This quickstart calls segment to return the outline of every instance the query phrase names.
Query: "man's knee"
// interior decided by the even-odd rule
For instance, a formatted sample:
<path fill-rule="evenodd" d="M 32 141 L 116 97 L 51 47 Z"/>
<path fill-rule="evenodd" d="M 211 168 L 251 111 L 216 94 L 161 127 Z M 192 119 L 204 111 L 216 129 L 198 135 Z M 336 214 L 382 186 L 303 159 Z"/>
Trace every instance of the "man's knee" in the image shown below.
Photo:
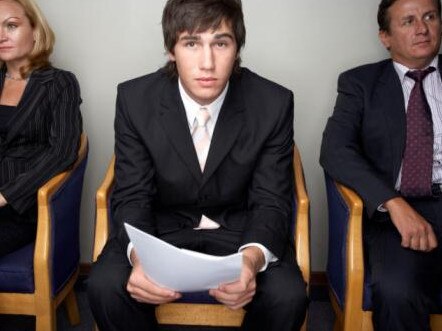
<path fill-rule="evenodd" d="M 122 298 L 126 296 L 126 277 L 125 273 L 122 273 L 115 270 L 108 271 L 100 265 L 94 265 L 87 281 L 87 291 L 89 302 L 96 307 L 104 307 L 109 305 L 113 307 L 116 306 L 115 303 L 122 300 Z"/>
<path fill-rule="evenodd" d="M 417 303 L 421 301 L 424 295 L 422 287 L 423 284 L 419 284 L 414 277 L 404 277 L 400 279 L 393 277 L 384 276 L 386 277 L 379 278 L 372 286 L 374 299 L 375 302 L 392 308 L 395 307 L 399 308 L 410 303 Z"/>
<path fill-rule="evenodd" d="M 307 308 L 308 300 L 306 290 L 306 285 L 300 274 L 294 274 L 288 273 L 285 275 L 279 275 L 273 279 L 269 279 L 260 290 L 260 294 L 268 309 L 277 309 L 281 311 L 286 311 L 289 313 L 304 316 Z"/>
<path fill-rule="evenodd" d="M 308 302 L 305 283 L 301 280 L 293 279 L 292 282 L 287 282 L 277 293 L 275 289 L 272 296 L 269 292 L 268 297 L 273 304 L 278 309 L 292 313 L 298 316 L 304 316 L 307 308 Z M 276 283 L 275 286 L 279 287 Z"/>

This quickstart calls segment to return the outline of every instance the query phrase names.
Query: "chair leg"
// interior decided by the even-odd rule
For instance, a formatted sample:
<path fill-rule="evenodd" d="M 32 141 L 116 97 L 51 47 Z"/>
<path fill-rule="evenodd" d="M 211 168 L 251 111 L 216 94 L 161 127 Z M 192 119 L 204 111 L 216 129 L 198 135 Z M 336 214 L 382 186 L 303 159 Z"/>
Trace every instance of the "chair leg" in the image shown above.
<path fill-rule="evenodd" d="M 56 314 L 55 309 L 56 309 L 52 304 L 45 312 L 41 313 L 37 313 L 36 318 L 36 331 L 56 331 L 56 317 L 55 319 Z"/>
<path fill-rule="evenodd" d="M 334 321 L 333 331 L 341 331 L 342 329 L 342 327 L 339 321 L 338 317 L 335 317 L 335 323 Z"/>
<path fill-rule="evenodd" d="M 300 330 L 301 331 L 307 331 L 307 319 L 308 321 L 307 315 L 302 326 Z"/>
<path fill-rule="evenodd" d="M 65 299 L 65 303 L 67 311 L 69 321 L 71 325 L 78 325 L 80 322 L 80 316 L 75 293 L 73 289 L 67 294 L 67 295 Z"/>

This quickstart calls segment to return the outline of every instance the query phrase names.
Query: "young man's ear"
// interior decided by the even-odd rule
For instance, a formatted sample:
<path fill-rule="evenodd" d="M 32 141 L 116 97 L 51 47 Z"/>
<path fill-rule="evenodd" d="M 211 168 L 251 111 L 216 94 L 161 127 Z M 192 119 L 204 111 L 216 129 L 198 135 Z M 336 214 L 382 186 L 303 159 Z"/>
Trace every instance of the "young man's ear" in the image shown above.
<path fill-rule="evenodd" d="M 168 57 L 170 61 L 175 62 L 175 57 L 173 53 L 169 51 L 167 54 L 168 54 Z"/>

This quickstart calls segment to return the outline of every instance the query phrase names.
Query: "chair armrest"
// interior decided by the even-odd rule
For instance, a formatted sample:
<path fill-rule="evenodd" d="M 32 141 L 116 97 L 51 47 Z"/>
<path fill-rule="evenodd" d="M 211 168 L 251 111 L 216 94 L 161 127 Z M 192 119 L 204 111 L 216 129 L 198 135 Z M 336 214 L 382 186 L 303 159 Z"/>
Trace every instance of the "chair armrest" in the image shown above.
<path fill-rule="evenodd" d="M 52 271 L 51 258 L 53 224 L 51 223 L 52 219 L 52 209 L 51 205 L 52 199 L 58 192 L 58 191 L 70 178 L 75 171 L 86 159 L 88 150 L 87 137 L 83 132 L 80 139 L 80 145 L 78 153 L 78 158 L 71 168 L 55 176 L 42 186 L 37 192 L 38 208 L 38 217 L 34 256 L 34 265 L 35 285 L 36 293 L 51 293 L 51 279 Z"/>
<path fill-rule="evenodd" d="M 362 223 L 363 203 L 360 197 L 351 189 L 341 184 L 336 183 L 336 187 L 347 205 L 349 210 L 349 216 L 347 236 L 346 240 L 347 245 L 346 266 L 347 271 L 346 286 L 345 310 L 353 313 L 352 314 L 348 313 L 348 316 L 352 316 L 353 322 L 351 319 L 347 319 L 346 323 L 352 323 L 360 321 L 362 317 L 363 287 L 364 285 L 364 264 Z M 354 313 L 355 311 L 361 312 L 360 316 Z"/>
<path fill-rule="evenodd" d="M 302 273 L 305 282 L 309 285 L 310 275 L 310 233 L 309 210 L 309 199 L 306 191 L 304 175 L 300 154 L 297 146 L 294 146 L 294 157 L 293 162 L 296 203 L 297 207 L 296 214 L 296 225 L 294 242 L 296 246 L 296 259 Z"/>
<path fill-rule="evenodd" d="M 110 220 L 109 209 L 109 198 L 113 188 L 114 182 L 114 176 L 115 156 L 113 156 L 110 162 L 104 179 L 96 194 L 96 215 L 95 234 L 95 238 L 93 252 L 93 261 L 95 262 L 100 254 L 108 238 L 109 234 L 109 224 Z"/>

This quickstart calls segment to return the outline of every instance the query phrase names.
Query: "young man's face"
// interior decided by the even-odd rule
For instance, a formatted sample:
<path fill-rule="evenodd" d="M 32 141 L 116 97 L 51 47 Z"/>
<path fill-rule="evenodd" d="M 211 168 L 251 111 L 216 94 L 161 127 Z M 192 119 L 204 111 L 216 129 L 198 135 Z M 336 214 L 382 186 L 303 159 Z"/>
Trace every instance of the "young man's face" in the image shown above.
<path fill-rule="evenodd" d="M 380 31 L 380 38 L 385 47 L 389 48 L 392 59 L 412 69 L 420 69 L 428 65 L 431 61 L 438 53 L 441 41 L 441 21 L 435 1 L 431 0 L 398 0 L 388 9 L 388 13 L 390 20 L 390 27 L 389 31 Z"/>
<path fill-rule="evenodd" d="M 201 105 L 207 105 L 214 101 L 221 93 L 229 80 L 237 55 L 237 44 L 231 26 L 223 21 L 217 30 L 210 29 L 204 32 L 191 34 L 184 32 L 179 35 L 173 53 L 169 53 L 169 57 L 171 61 L 175 61 L 179 77 L 184 88 L 190 97 L 195 101 Z"/>

